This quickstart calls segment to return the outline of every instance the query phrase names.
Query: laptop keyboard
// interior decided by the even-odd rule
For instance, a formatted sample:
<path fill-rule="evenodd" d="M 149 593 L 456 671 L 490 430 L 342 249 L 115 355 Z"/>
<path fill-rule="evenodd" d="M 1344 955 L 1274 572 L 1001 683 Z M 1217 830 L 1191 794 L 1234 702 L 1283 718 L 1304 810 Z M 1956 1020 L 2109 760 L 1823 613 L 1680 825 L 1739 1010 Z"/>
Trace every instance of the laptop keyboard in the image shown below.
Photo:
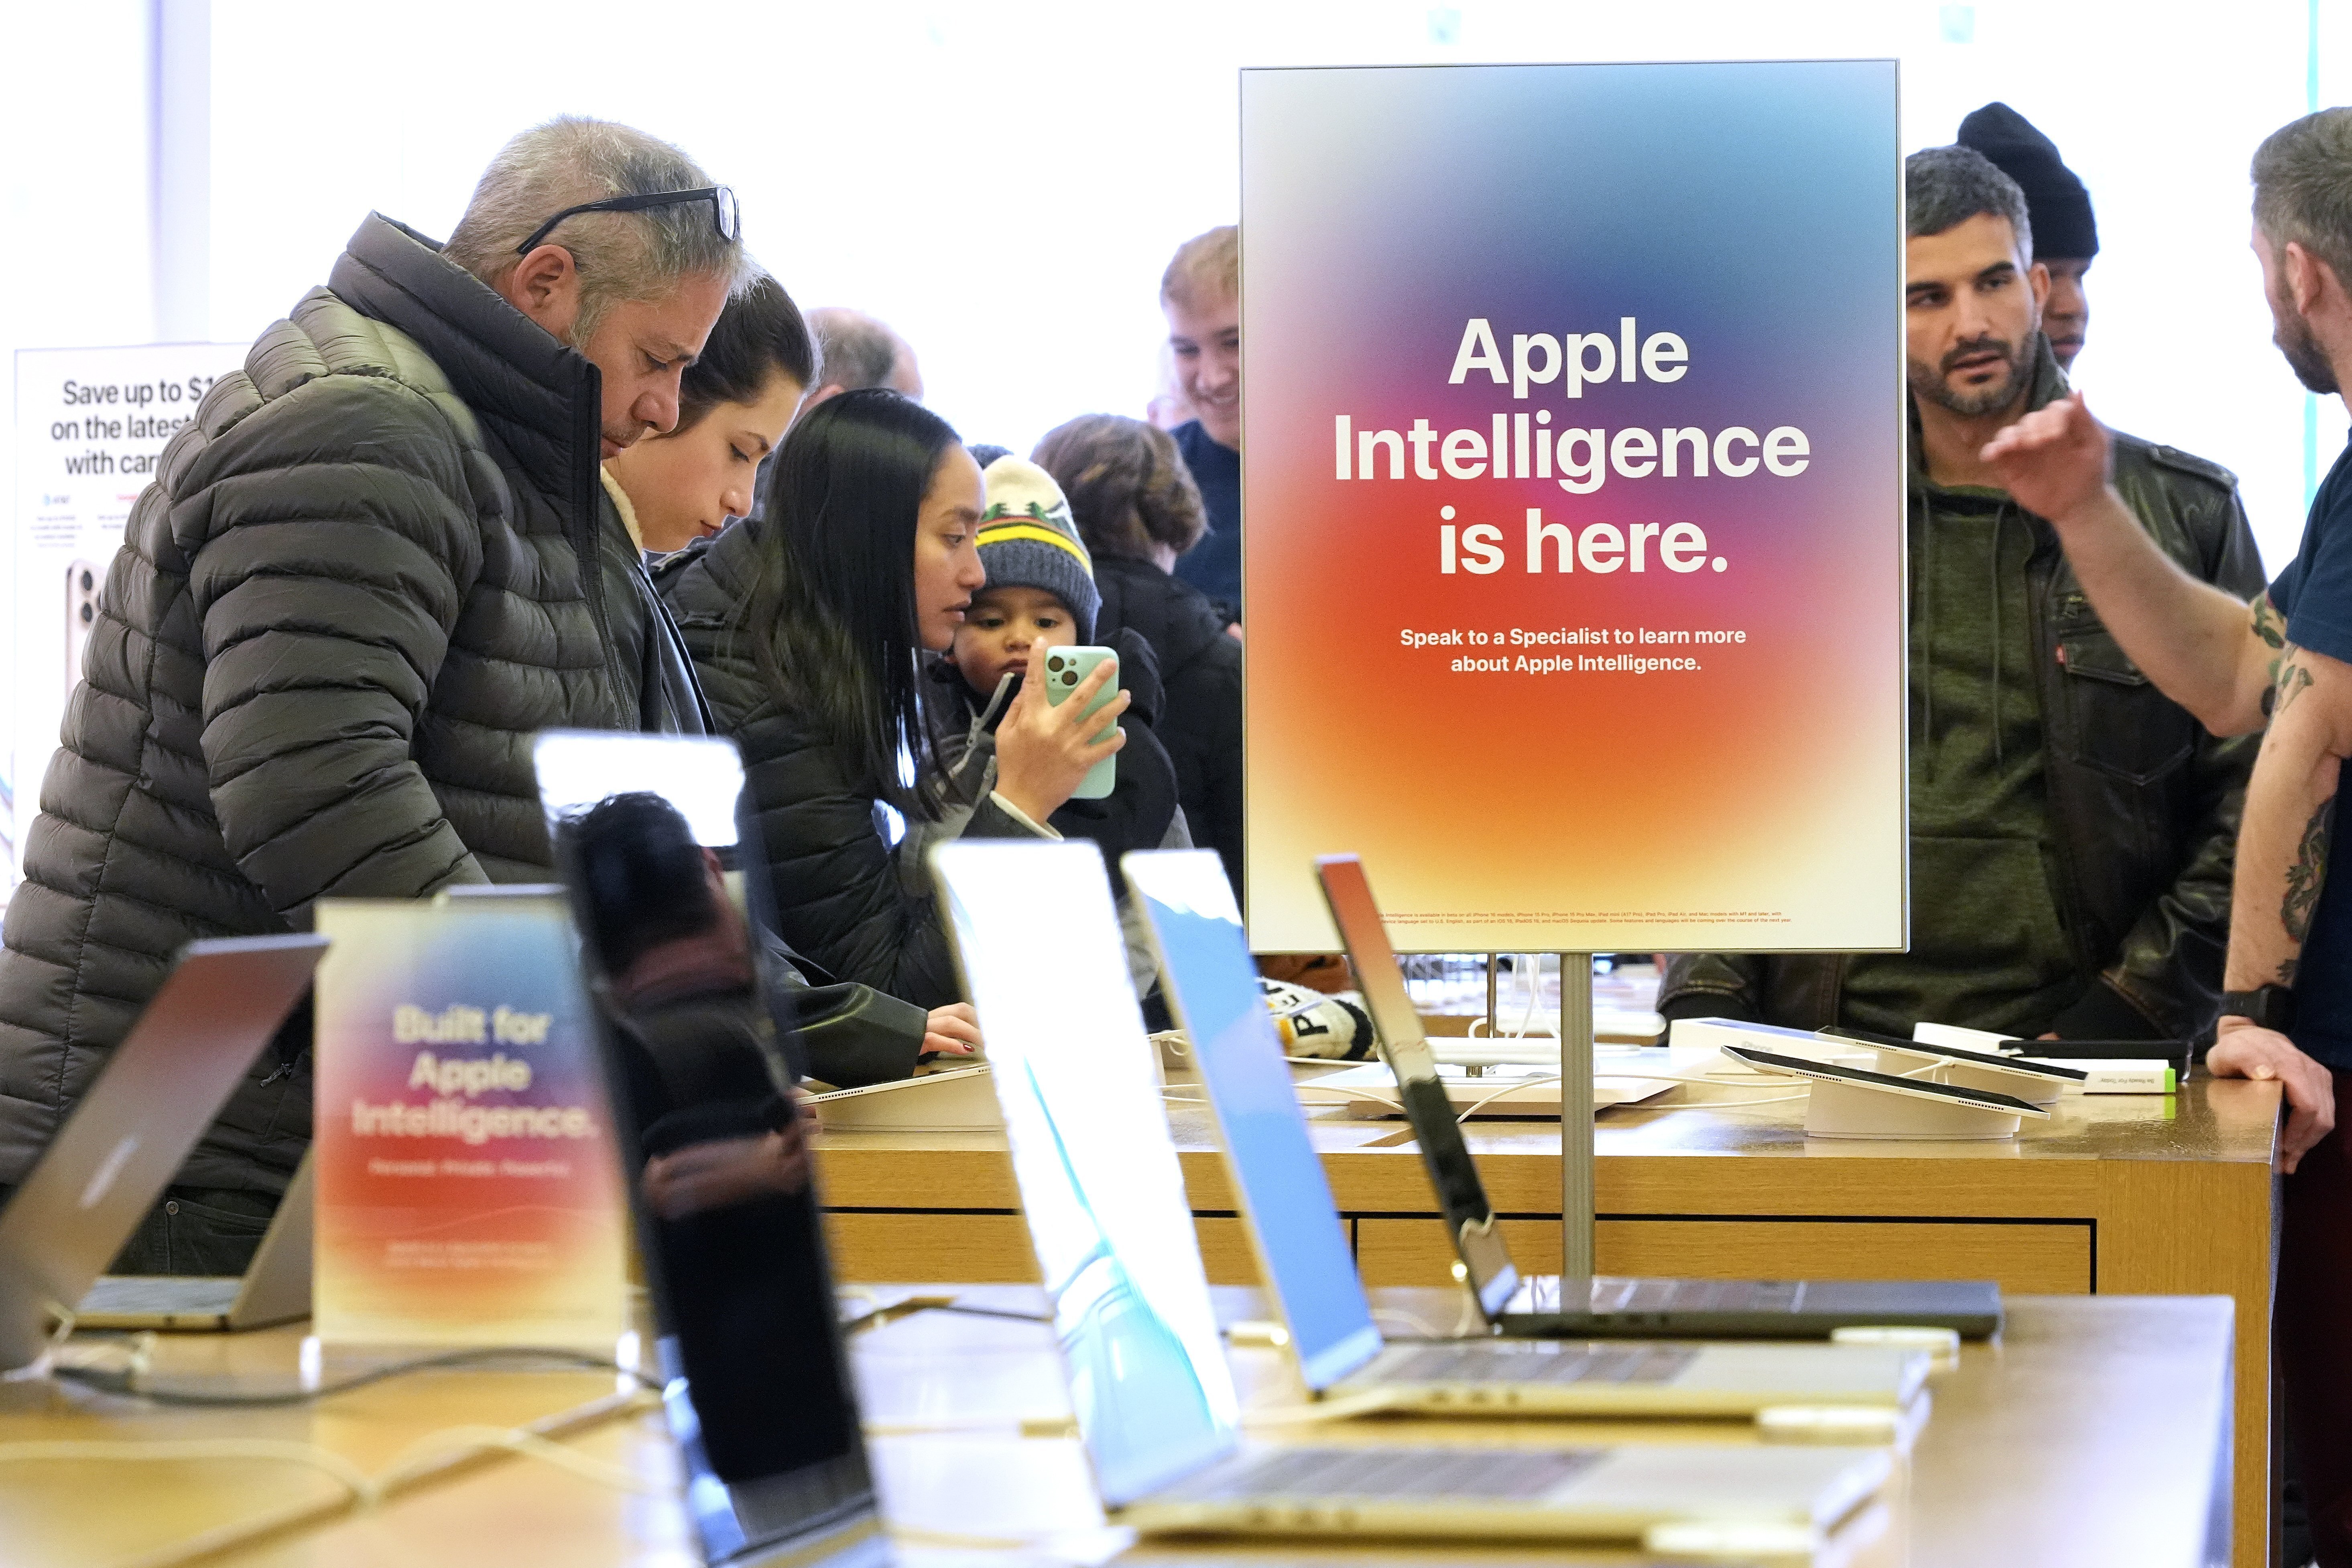
<path fill-rule="evenodd" d="M 1696 1349 L 1670 1346 L 1561 1345 L 1556 1352 L 1541 1348 L 1510 1349 L 1482 1342 L 1466 1347 L 1440 1345 L 1400 1352 L 1373 1367 L 1369 1375 L 1374 1382 L 1532 1384 L 1557 1385 L 1578 1384 L 1654 1385 L 1667 1383 L 1685 1369 L 1698 1354 Z"/>
<path fill-rule="evenodd" d="M 77 1308 L 78 1313 L 151 1315 L 226 1313 L 233 1305 L 242 1281 L 239 1277 L 106 1276 L 99 1280 Z"/>
<path fill-rule="evenodd" d="M 1605 1449 L 1529 1451 L 1496 1448 L 1279 1448 L 1244 1454 L 1157 1495 L 1155 1501 L 1238 1502 L 1286 1500 L 1394 1501 L 1420 1500 L 1525 1501 L 1538 1500 L 1601 1460 Z"/>

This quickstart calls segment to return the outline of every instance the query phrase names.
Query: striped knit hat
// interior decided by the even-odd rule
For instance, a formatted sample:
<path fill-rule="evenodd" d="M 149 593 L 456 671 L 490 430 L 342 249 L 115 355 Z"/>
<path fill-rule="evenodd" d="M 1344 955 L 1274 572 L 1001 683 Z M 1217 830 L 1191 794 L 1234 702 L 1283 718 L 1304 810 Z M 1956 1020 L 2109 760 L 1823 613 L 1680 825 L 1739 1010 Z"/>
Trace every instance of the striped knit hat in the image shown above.
<path fill-rule="evenodd" d="M 1090 558 L 1076 531 L 1066 500 L 1053 477 L 1044 468 L 1009 453 L 995 459 L 984 471 L 987 504 L 977 535 L 977 547 L 988 578 L 987 587 L 1019 586 L 1039 589 L 1055 595 L 1072 612 L 1080 643 L 1092 643 L 1101 597 L 1093 579 Z"/>

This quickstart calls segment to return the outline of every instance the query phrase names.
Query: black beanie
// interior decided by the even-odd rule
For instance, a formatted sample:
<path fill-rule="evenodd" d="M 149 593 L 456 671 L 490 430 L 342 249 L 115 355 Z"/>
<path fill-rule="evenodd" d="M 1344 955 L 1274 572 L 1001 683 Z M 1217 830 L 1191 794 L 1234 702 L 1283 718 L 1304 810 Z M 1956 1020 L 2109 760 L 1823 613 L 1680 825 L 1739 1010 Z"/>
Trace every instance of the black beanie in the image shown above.
<path fill-rule="evenodd" d="M 2024 192 L 2036 259 L 2094 257 L 2099 249 L 2089 193 L 2076 175 L 2063 164 L 2054 143 L 2005 103 L 1992 102 L 1969 114 L 1960 124 L 1958 141 L 1980 152 L 2011 177 Z"/>

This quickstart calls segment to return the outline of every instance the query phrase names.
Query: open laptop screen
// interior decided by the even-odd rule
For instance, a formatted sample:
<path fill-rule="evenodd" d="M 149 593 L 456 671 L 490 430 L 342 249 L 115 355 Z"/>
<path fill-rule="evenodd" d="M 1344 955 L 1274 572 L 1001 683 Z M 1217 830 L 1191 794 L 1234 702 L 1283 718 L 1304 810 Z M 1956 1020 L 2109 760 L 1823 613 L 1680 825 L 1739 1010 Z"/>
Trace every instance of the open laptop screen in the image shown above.
<path fill-rule="evenodd" d="M 1491 1319 L 1509 1301 L 1520 1282 L 1494 1221 L 1494 1215 L 1431 1053 L 1417 1010 L 1411 1002 L 1365 873 L 1357 856 L 1341 855 L 1318 858 L 1318 879 L 1371 1014 L 1381 1055 L 1398 1082 L 1401 1103 L 1412 1125 L 1460 1258 L 1483 1310 Z"/>
<path fill-rule="evenodd" d="M 1028 1230 L 1053 1310 L 1078 1425 L 1106 1503 L 1117 1508 L 1192 1471 L 1236 1445 L 1236 1397 L 1217 1334 L 1193 1224 L 1125 959 L 1124 943 L 1099 852 L 1090 841 L 952 841 L 931 852 L 954 946 L 991 1059 Z"/>
<path fill-rule="evenodd" d="M 1263 1002 L 1233 891 L 1215 852 L 1196 850 L 1137 852 L 1121 860 L 1129 887 L 1142 904 L 1178 1017 L 1185 1028 L 1254 1236 L 1260 1267 L 1277 1297 L 1307 1386 L 1319 1392 L 1372 1358 L 1381 1343 L 1269 1012 Z"/>
<path fill-rule="evenodd" d="M 76 1304 L 131 1236 L 218 1113 L 308 989 L 327 938 L 305 934 L 201 940 L 189 944 L 14 1195 L 0 1208 L 0 1371 L 34 1362 L 46 1346 L 52 1312 Z"/>
<path fill-rule="evenodd" d="M 788 1000 L 763 985 L 758 879 L 738 899 L 731 870 L 743 772 L 732 743 L 710 738 L 553 732 L 536 747 L 541 787 L 599 1001 L 604 1059 L 653 1306 L 667 1413 L 686 1469 L 686 1500 L 708 1563 L 766 1562 L 787 1551 L 795 1562 L 865 1563 L 888 1560 L 838 1325 L 803 1121 L 793 1103 Z"/>

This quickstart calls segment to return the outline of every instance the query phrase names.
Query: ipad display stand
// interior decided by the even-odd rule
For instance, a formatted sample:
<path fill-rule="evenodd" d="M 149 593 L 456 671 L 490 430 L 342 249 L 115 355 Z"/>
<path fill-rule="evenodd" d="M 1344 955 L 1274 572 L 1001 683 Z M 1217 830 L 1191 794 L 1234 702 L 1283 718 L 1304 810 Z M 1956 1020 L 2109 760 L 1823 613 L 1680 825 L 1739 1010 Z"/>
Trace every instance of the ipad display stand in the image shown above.
<path fill-rule="evenodd" d="M 1809 1092 L 1805 1129 L 1808 1137 L 1885 1139 L 1994 1140 L 2014 1138 L 2021 1118 L 2015 1113 L 1919 1099 L 1871 1087 L 1824 1081 L 1815 1081 Z"/>
<path fill-rule="evenodd" d="M 2050 1111 L 2002 1092 L 1815 1062 L 1746 1048 L 1727 1046 L 1727 1053 L 1764 1070 L 1811 1080 L 1805 1125 L 1807 1137 L 1886 1140 L 1986 1141 L 2014 1138 L 2024 1117 L 2048 1119 Z"/>

